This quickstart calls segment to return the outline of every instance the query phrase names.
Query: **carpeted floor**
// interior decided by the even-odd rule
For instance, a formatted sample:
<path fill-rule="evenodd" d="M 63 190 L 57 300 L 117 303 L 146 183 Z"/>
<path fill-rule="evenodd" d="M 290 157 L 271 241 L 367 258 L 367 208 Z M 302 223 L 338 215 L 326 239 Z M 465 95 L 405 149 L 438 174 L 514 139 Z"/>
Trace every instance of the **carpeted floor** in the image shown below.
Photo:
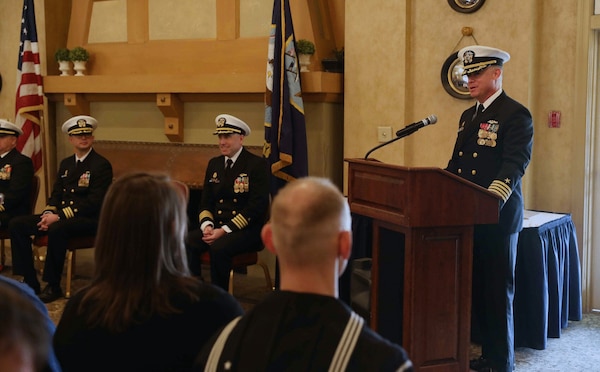
<path fill-rule="evenodd" d="M 515 353 L 516 371 L 521 372 L 568 372 L 600 371 L 600 313 L 585 313 L 581 321 L 570 321 L 568 327 L 562 330 L 561 338 L 549 338 L 545 351 L 526 348 L 518 348 Z"/>
<path fill-rule="evenodd" d="M 570 321 L 568 327 L 562 330 L 561 338 L 548 338 L 547 348 L 543 350 L 537 350 L 526 348 L 517 348 L 515 355 L 517 372 L 561 372 L 600 371 L 600 351 L 598 347 L 600 343 L 600 313 L 588 313 L 583 315 L 582 321 Z M 261 271 L 256 271 L 251 267 L 248 275 L 234 274 L 234 295 L 240 302 L 245 309 L 249 309 L 261 300 L 268 292 Z M 72 283 L 74 291 L 87 283 L 93 268 L 93 249 L 79 251 L 77 257 L 76 276 Z M 66 299 L 61 299 L 47 305 L 50 315 L 55 322 L 59 321 Z M 479 356 L 479 349 L 478 345 L 472 345 L 471 350 L 472 357 Z M 12 272 L 8 265 L 1 274 L 12 277 Z M 10 252 L 8 252 L 7 263 L 11 264 Z"/>

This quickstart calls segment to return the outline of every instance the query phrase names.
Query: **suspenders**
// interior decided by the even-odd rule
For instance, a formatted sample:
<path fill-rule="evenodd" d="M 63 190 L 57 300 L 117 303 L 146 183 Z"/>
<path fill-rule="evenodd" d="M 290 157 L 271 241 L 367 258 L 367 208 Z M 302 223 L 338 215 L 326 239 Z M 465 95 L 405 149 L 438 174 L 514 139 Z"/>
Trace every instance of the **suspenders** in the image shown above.
<path fill-rule="evenodd" d="M 329 368 L 329 372 L 345 371 L 362 329 L 365 320 L 353 311 L 351 315 L 339 342 Z M 221 332 L 214 344 L 209 355 L 205 368 L 205 372 L 213 372 L 217 370 L 220 357 L 226 342 L 231 332 L 240 320 L 239 316 L 230 322 Z M 228 369 L 226 365 L 224 369 Z"/>

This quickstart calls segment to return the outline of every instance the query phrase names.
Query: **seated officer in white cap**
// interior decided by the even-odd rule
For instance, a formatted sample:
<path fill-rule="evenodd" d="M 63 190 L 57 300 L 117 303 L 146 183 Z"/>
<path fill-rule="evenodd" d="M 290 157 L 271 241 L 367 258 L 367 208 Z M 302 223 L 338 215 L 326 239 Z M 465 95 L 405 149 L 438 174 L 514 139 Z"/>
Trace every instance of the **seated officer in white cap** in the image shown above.
<path fill-rule="evenodd" d="M 218 136 L 221 155 L 211 159 L 207 167 L 202 192 L 199 218 L 200 228 L 189 233 L 187 241 L 188 258 L 190 269 L 195 275 L 200 276 L 201 261 L 200 256 L 202 252 L 210 250 L 211 283 L 228 290 L 230 269 L 233 255 L 245 252 L 258 251 L 263 248 L 260 236 L 261 229 L 266 221 L 269 205 L 269 175 L 267 163 L 265 159 L 250 152 L 243 147 L 243 139 L 251 133 L 249 126 L 243 121 L 231 115 L 221 114 L 216 117 L 216 130 L 214 134 Z"/>
<path fill-rule="evenodd" d="M 46 303 L 51 302 L 63 296 L 60 284 L 66 253 L 67 240 L 71 237 L 96 234 L 98 218 L 104 197 L 112 181 L 113 175 L 112 166 L 108 160 L 93 150 L 94 133 L 97 126 L 97 120 L 89 116 L 76 116 L 63 123 L 62 131 L 68 135 L 69 141 L 73 146 L 74 154 L 61 161 L 53 189 L 42 214 L 18 217 L 11 220 L 10 226 L 12 254 L 15 274 L 23 276 L 25 282 L 33 288 L 35 292 L 40 293 L 40 286 L 33 263 L 31 241 L 31 235 L 48 235 L 47 253 L 43 273 L 43 280 L 48 283 L 39 296 Z"/>
<path fill-rule="evenodd" d="M 34 169 L 32 159 L 20 153 L 16 148 L 17 140 L 18 136 L 23 133 L 21 129 L 9 121 L 4 119 L 0 119 L 0 226 L 7 227 L 10 219 L 16 216 L 30 214 L 31 210 L 30 200 L 32 181 L 34 174 Z M 0 272 L 3 266 L 0 262 Z"/>
<path fill-rule="evenodd" d="M 456 143 L 447 170 L 496 194 L 499 200 L 499 224 L 475 225 L 473 248 L 472 305 L 472 341 L 481 344 L 482 352 L 481 358 L 471 361 L 470 368 L 477 371 L 512 371 L 514 367 L 514 331 L 513 304 L 517 239 L 522 227 L 524 208 L 521 180 L 530 161 L 533 142 L 533 123 L 531 114 L 527 108 L 507 95 L 502 88 L 503 66 L 511 57 L 507 52 L 487 46 L 473 45 L 461 49 L 457 56 L 462 59 L 471 97 L 476 98 L 476 104 L 463 112 L 459 122 Z"/>

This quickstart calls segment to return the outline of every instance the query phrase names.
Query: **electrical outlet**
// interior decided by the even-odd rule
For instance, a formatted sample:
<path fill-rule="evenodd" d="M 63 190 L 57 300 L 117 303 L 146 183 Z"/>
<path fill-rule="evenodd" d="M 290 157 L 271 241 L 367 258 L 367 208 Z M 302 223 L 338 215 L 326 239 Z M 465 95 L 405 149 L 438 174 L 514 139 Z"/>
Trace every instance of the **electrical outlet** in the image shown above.
<path fill-rule="evenodd" d="M 377 130 L 378 141 L 381 143 L 388 141 L 392 139 L 392 128 L 390 127 L 378 127 Z"/>

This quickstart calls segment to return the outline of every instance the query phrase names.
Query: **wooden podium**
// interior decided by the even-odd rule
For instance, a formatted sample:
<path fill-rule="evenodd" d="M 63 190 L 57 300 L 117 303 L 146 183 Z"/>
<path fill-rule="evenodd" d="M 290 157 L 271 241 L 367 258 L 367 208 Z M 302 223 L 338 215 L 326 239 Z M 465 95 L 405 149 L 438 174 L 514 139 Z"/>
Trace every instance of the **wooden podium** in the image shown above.
<path fill-rule="evenodd" d="M 498 223 L 499 198 L 490 191 L 439 168 L 414 168 L 385 164 L 374 160 L 345 159 L 348 163 L 348 199 L 352 213 L 371 218 L 373 228 L 370 314 L 370 326 L 385 337 L 403 346 L 407 351 L 417 371 L 469 371 L 472 258 L 473 230 L 476 224 Z"/>

